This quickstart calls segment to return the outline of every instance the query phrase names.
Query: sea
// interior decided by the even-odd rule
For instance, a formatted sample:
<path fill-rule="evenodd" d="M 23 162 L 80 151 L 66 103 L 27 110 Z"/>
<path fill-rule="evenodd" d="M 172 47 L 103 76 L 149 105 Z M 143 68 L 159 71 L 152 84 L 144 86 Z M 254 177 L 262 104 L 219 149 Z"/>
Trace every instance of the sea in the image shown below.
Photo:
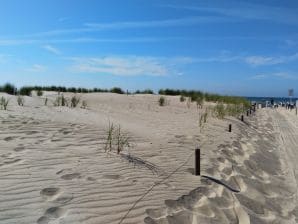
<path fill-rule="evenodd" d="M 294 97 L 290 98 L 291 97 L 244 97 L 251 102 L 261 103 L 262 104 L 266 103 L 266 101 L 271 102 L 273 99 L 274 103 L 293 103 L 295 104 L 298 99 L 298 98 Z"/>

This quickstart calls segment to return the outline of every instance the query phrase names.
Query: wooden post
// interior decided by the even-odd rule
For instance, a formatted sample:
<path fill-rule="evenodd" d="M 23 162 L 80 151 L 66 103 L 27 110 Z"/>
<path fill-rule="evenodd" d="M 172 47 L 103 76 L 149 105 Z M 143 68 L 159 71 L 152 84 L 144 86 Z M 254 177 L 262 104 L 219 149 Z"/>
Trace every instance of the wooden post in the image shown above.
<path fill-rule="evenodd" d="M 195 151 L 195 174 L 196 176 L 200 176 L 200 150 L 198 147 Z"/>
<path fill-rule="evenodd" d="M 247 116 L 249 116 L 249 110 L 247 110 Z"/>
<path fill-rule="evenodd" d="M 232 124 L 229 124 L 229 132 L 232 132 Z"/>
<path fill-rule="evenodd" d="M 241 116 L 241 120 L 243 123 L 244 119 L 244 116 L 242 114 Z"/>

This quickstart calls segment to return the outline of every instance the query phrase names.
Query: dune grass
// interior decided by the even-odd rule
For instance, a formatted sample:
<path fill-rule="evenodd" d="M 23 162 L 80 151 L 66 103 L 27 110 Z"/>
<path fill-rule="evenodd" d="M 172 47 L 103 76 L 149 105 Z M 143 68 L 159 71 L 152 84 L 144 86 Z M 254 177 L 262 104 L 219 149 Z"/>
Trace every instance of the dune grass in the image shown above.
<path fill-rule="evenodd" d="M 7 107 L 9 103 L 9 99 L 6 99 L 6 98 L 2 96 L 0 99 L 0 109 L 3 110 L 7 110 Z"/>
<path fill-rule="evenodd" d="M 79 97 L 75 95 L 73 96 L 72 96 L 70 100 L 71 104 L 72 109 L 73 108 L 77 107 L 77 105 L 78 105 L 80 101 L 80 97 Z"/>
<path fill-rule="evenodd" d="M 24 106 L 24 104 L 25 100 L 23 96 L 19 95 L 17 97 L 17 102 L 19 106 Z"/>
<path fill-rule="evenodd" d="M 166 102 L 166 101 L 165 97 L 161 96 L 160 98 L 159 96 L 158 102 L 159 106 L 164 106 Z"/>
<path fill-rule="evenodd" d="M 116 128 L 115 125 L 113 123 L 109 122 L 106 139 L 105 148 L 105 152 L 109 151 L 110 152 L 114 150 L 116 150 L 117 154 L 121 154 L 119 153 L 125 149 L 123 148 L 129 147 L 127 148 L 131 147 L 130 141 L 128 136 L 123 133 L 121 129 L 121 127 L 119 124 Z"/>

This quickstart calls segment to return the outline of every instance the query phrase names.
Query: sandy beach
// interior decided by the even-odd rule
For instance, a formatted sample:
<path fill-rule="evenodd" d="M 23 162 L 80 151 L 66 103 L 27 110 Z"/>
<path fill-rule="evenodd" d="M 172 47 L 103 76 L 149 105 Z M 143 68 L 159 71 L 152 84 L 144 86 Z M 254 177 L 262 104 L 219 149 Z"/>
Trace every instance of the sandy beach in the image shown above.
<path fill-rule="evenodd" d="M 87 103 L 87 109 L 51 106 L 57 92 L 45 92 L 42 97 L 25 97 L 25 106 L 21 107 L 17 105 L 15 96 L 0 94 L 11 99 L 7 110 L 0 111 L 0 224 L 80 224 L 125 224 L 173 224 L 244 223 L 298 223 L 298 201 L 297 197 L 298 181 L 298 156 L 297 147 L 298 119 L 294 112 L 283 108 L 273 109 L 260 109 L 253 115 L 245 116 L 245 122 L 229 117 L 222 120 L 210 117 L 203 129 L 199 127 L 199 115 L 206 108 L 198 109 L 194 102 L 188 109 L 186 102 L 180 102 L 178 96 L 166 96 L 168 104 L 162 107 L 157 104 L 159 95 L 122 95 L 110 93 L 89 93 L 80 95 Z M 109 122 L 119 125 L 129 138 L 133 146 L 119 154 L 112 152 L 105 152 L 104 146 Z M 202 153 L 201 176 L 194 176 L 194 149 L 200 147 Z M 43 105 L 46 97 L 49 101 L 48 106 Z M 233 128 L 232 133 L 228 132 L 229 123 Z M 131 161 L 127 155 L 140 160 Z M 72 93 L 65 93 L 65 97 L 71 97 Z"/>

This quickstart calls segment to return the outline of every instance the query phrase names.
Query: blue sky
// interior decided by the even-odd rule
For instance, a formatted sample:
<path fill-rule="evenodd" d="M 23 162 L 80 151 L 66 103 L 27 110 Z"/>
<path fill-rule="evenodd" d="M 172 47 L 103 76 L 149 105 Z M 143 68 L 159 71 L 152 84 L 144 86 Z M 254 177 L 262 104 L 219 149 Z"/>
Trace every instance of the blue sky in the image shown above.
<path fill-rule="evenodd" d="M 0 83 L 11 82 L 18 86 L 27 85 L 55 85 L 109 88 L 115 86 L 130 90 L 150 88 L 156 90 L 162 88 L 194 89 L 232 95 L 259 96 L 286 96 L 288 88 L 294 88 L 298 93 L 298 4 L 297 0 L 265 1 L 226 1 L 152 0 L 108 0 L 42 0 L 0 0 Z"/>

